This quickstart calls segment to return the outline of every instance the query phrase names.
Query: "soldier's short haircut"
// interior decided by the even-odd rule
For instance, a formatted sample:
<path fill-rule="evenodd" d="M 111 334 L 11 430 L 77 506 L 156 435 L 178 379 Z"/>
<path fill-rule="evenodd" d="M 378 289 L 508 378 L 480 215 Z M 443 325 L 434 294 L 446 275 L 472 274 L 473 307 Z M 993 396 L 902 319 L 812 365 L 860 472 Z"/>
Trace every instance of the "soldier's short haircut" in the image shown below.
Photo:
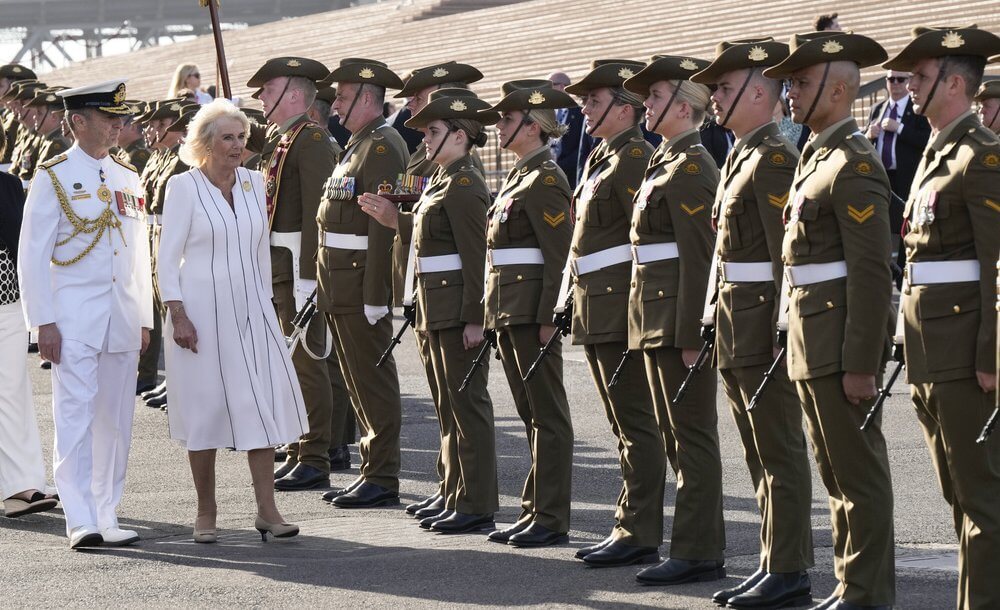
<path fill-rule="evenodd" d="M 315 99 L 311 105 L 314 110 L 322 117 L 326 119 L 330 118 L 331 110 L 331 104 L 323 100 L 319 99 Z"/>
<path fill-rule="evenodd" d="M 752 84 L 759 85 L 767 92 L 772 95 L 775 102 L 780 101 L 783 88 L 783 81 L 777 79 L 773 79 L 765 77 L 760 70 L 756 70 L 751 81 Z"/>
<path fill-rule="evenodd" d="M 826 31 L 838 18 L 838 13 L 834 12 L 829 14 L 822 14 L 816 17 L 814 21 L 814 31 Z"/>
<path fill-rule="evenodd" d="M 288 89 L 296 89 L 302 92 L 304 98 L 305 106 L 308 107 L 312 104 L 316 97 L 317 89 L 315 84 L 312 80 L 298 76 L 293 76 L 288 78 Z"/>
<path fill-rule="evenodd" d="M 367 83 L 361 83 L 356 95 L 361 95 L 366 86 L 376 105 L 381 107 L 385 104 L 386 88 L 381 86 Z"/>
<path fill-rule="evenodd" d="M 949 75 L 958 75 L 964 80 L 966 96 L 971 99 L 976 93 L 983 79 L 986 63 L 986 58 L 980 56 L 960 55 L 947 56 L 947 62 L 946 69 Z"/>

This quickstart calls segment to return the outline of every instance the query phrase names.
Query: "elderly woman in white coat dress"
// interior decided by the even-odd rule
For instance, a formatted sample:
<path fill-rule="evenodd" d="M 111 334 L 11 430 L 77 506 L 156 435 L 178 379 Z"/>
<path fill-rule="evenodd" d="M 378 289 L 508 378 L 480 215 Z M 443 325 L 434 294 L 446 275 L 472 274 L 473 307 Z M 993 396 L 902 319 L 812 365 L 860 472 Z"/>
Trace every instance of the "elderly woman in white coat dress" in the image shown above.
<path fill-rule="evenodd" d="M 216 449 L 226 447 L 247 452 L 258 511 L 255 526 L 265 541 L 267 532 L 276 537 L 296 536 L 299 527 L 285 523 L 275 505 L 273 482 L 273 447 L 297 440 L 308 428 L 300 388 L 272 305 L 269 228 L 262 174 L 240 167 L 249 125 L 245 116 L 227 100 L 217 100 L 202 107 L 191 120 L 180 156 L 193 169 L 168 180 L 160 247 L 158 280 L 162 297 L 170 313 L 164 331 L 174 338 L 165 351 L 167 372 L 174 381 L 168 390 L 170 436 L 187 448 L 198 499 L 194 536 L 196 543 L 216 541 L 215 463 Z"/>

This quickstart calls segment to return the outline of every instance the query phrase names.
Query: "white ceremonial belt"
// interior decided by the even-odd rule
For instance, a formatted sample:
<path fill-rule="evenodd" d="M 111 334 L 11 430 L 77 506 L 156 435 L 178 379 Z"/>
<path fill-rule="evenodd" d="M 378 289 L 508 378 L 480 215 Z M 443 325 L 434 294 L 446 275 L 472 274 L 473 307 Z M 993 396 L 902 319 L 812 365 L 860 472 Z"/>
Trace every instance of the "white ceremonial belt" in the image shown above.
<path fill-rule="evenodd" d="M 487 251 L 487 256 L 488 264 L 492 267 L 498 267 L 510 265 L 540 265 L 544 264 L 544 258 L 541 248 L 505 248 L 496 250 L 491 249 Z"/>
<path fill-rule="evenodd" d="M 289 250 L 298 251 L 301 245 L 301 231 L 293 232 L 283 232 L 271 231 L 269 242 L 271 246 L 289 249 Z"/>
<path fill-rule="evenodd" d="M 837 262 L 810 264 L 784 267 L 785 276 L 790 287 L 795 287 L 813 284 L 846 277 L 847 273 L 846 261 L 835 261 Z"/>
<path fill-rule="evenodd" d="M 722 281 L 727 283 L 748 282 L 767 282 L 774 281 L 772 266 L 772 262 L 752 262 L 748 263 L 722 262 L 720 265 L 720 276 Z"/>
<path fill-rule="evenodd" d="M 980 278 L 980 266 L 978 260 L 959 260 L 955 261 L 917 262 L 906 264 L 906 276 L 910 286 L 920 285 L 971 282 L 978 282 Z"/>
<path fill-rule="evenodd" d="M 623 245 L 609 248 L 587 255 L 572 259 L 570 264 L 574 275 L 577 277 L 598 271 L 611 266 L 622 263 L 631 261 L 632 257 L 631 245 Z"/>
<path fill-rule="evenodd" d="M 630 254 L 632 259 L 635 264 L 646 264 L 663 260 L 675 259 L 679 257 L 678 248 L 676 242 L 669 242 L 667 243 L 662 243 L 639 245 L 632 245 Z"/>
<path fill-rule="evenodd" d="M 321 232 L 321 242 L 324 247 L 351 250 L 368 250 L 368 237 L 351 234 L 346 234 L 327 232 Z"/>
<path fill-rule="evenodd" d="M 459 254 L 444 255 L 425 257 L 416 257 L 416 273 L 419 274 L 462 270 L 462 262 Z"/>

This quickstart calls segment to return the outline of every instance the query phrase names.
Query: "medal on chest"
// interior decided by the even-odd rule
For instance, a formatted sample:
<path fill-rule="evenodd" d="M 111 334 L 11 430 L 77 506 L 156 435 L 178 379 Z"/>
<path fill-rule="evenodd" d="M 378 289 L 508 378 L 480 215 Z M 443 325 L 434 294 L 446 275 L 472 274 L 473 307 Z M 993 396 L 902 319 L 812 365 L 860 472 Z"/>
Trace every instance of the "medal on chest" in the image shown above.
<path fill-rule="evenodd" d="M 645 179 L 639 189 L 636 201 L 636 208 L 639 210 L 645 210 L 647 206 L 654 189 L 653 179 Z"/>
<path fill-rule="evenodd" d="M 801 212 L 802 207 L 805 202 L 804 194 L 799 193 L 795 193 L 792 205 L 790 207 L 790 211 L 788 219 L 788 224 L 794 224 L 798 222 Z"/>
<path fill-rule="evenodd" d="M 139 219 L 143 216 L 143 211 L 144 203 L 142 199 L 138 197 L 128 188 L 123 191 L 115 191 L 114 194 L 116 201 L 119 214 L 130 218 Z M 100 193 L 97 195 L 100 197 Z"/>
<path fill-rule="evenodd" d="M 580 198 L 581 202 L 588 202 L 592 200 L 601 182 L 600 176 L 596 176 L 587 180 L 583 187 Z"/>
<path fill-rule="evenodd" d="M 918 203 L 913 215 L 913 223 L 918 227 L 926 226 L 932 224 L 936 217 L 936 204 L 938 196 L 938 192 L 931 189 L 924 189 L 918 195 Z"/>

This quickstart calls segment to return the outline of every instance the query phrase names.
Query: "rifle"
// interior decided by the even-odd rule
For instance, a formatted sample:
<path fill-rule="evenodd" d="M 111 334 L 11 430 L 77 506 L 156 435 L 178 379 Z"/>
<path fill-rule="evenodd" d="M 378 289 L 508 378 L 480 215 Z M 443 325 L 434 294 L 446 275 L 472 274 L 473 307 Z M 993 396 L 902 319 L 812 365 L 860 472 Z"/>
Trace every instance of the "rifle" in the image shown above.
<path fill-rule="evenodd" d="M 557 329 L 543 347 L 523 378 L 524 381 L 529 381 L 536 373 L 540 364 L 551 351 L 556 342 L 563 336 L 568 335 L 571 330 L 574 302 L 574 291 L 570 290 L 566 298 L 564 305 L 563 310 L 555 314 L 553 318 L 553 324 Z"/>
<path fill-rule="evenodd" d="M 895 344 L 893 351 L 893 358 L 896 362 L 894 369 L 890 376 L 889 380 L 879 392 L 877 400 L 870 409 L 865 419 L 860 428 L 861 431 L 866 430 L 877 415 L 881 410 L 886 400 L 891 394 L 891 389 L 905 364 L 905 358 L 902 344 Z"/>
<path fill-rule="evenodd" d="M 977 444 L 981 444 L 985 443 L 991 434 L 998 420 L 998 415 L 1000 415 L 1000 407 L 996 407 L 992 413 L 976 441 Z"/>
<path fill-rule="evenodd" d="M 757 405 L 763 393 L 776 376 L 778 369 L 785 358 L 787 351 L 787 331 L 777 330 L 777 342 L 780 347 L 778 354 L 765 374 L 763 379 L 747 407 L 747 411 L 753 410 Z"/>
<path fill-rule="evenodd" d="M 388 360 L 396 346 L 401 343 L 401 337 L 407 328 L 415 324 L 415 304 L 403 305 L 403 311 L 404 323 L 403 323 L 378 361 L 376 366 L 380 368 Z"/>
<path fill-rule="evenodd" d="M 228 70 L 223 44 L 218 8 L 219 0 L 199 0 L 200 6 L 209 8 L 217 59 L 218 74 L 221 81 L 222 89 L 225 98 L 232 99 Z"/>
<path fill-rule="evenodd" d="M 685 378 L 672 401 L 674 405 L 679 404 L 685 396 L 690 383 L 703 367 L 710 353 L 714 346 L 715 338 L 715 330 L 714 324 L 702 326 L 701 335 L 704 341 L 703 345 L 694 363 L 688 368 L 688 372 Z"/>
<path fill-rule="evenodd" d="M 608 384 L 608 388 L 614 387 L 618 382 L 625 366 L 627 362 L 631 357 L 631 351 L 627 347 L 623 353 L 621 359 L 614 372 Z"/>
<path fill-rule="evenodd" d="M 301 341 L 311 320 L 317 311 L 315 300 L 318 288 L 314 288 L 301 309 L 297 312 L 291 322 L 293 329 L 290 335 L 285 337 L 286 345 L 289 350 L 289 354 L 293 353 Z"/>
<path fill-rule="evenodd" d="M 459 392 L 465 392 L 477 370 L 482 366 L 488 355 L 490 347 L 497 348 L 497 332 L 491 328 L 484 331 L 484 341 L 480 350 L 473 362 L 468 372 L 459 388 Z"/>

